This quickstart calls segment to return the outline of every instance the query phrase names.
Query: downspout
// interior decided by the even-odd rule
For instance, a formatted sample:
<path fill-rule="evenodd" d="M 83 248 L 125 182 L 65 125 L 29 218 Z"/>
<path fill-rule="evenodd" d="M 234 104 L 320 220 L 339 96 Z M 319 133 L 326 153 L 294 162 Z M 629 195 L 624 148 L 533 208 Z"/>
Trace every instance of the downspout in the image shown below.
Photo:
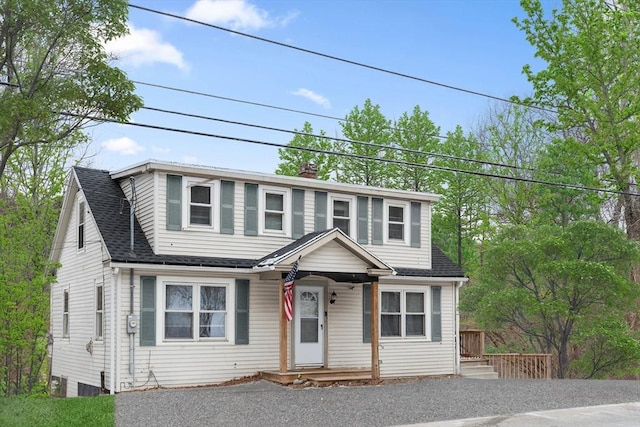
<path fill-rule="evenodd" d="M 463 282 L 459 281 L 454 283 L 454 319 L 455 353 L 455 374 L 459 375 L 461 371 L 460 368 L 460 346 L 459 315 L 459 311 L 458 307 L 459 301 L 459 290 Z"/>
<path fill-rule="evenodd" d="M 119 268 L 112 268 L 112 276 L 110 296 L 110 329 L 109 333 L 110 337 L 110 360 L 109 391 L 111 395 L 115 394 L 116 374 L 116 339 L 115 335 L 116 331 L 115 323 L 116 315 L 116 310 L 115 305 L 116 297 L 115 293 L 118 285 Z"/>
<path fill-rule="evenodd" d="M 127 321 L 127 328 L 129 335 L 129 374 L 133 375 L 132 382 L 132 386 L 135 386 L 135 336 L 137 325 L 137 320 L 134 315 L 134 291 L 135 287 L 134 280 L 134 269 L 130 267 L 130 312 Z M 135 221 L 136 199 L 135 178 L 130 176 L 131 193 L 130 216 L 130 256 L 135 258 L 134 245 L 134 227 Z"/>

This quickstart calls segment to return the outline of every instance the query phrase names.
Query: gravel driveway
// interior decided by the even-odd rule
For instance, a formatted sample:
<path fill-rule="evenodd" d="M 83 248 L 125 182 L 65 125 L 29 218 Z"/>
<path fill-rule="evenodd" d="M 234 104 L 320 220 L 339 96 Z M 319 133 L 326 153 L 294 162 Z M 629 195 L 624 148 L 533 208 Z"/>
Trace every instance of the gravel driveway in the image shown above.
<path fill-rule="evenodd" d="M 262 426 L 387 426 L 474 417 L 512 414 L 532 411 L 640 401 L 640 381 L 585 380 L 478 380 L 457 378 L 453 379 L 431 379 L 375 386 L 330 387 L 293 389 L 263 381 L 231 386 L 156 390 L 120 393 L 116 397 L 116 426 Z"/>

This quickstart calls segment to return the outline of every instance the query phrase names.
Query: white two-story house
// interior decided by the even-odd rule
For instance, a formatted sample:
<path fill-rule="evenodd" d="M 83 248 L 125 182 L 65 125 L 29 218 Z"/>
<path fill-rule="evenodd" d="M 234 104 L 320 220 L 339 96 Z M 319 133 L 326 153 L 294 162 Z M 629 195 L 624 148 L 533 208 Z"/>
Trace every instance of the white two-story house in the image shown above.
<path fill-rule="evenodd" d="M 115 172 L 76 167 L 71 170 L 51 257 L 58 264 L 57 281 L 51 288 L 52 378 L 63 396 L 91 395 L 106 391 L 113 393 L 153 387 L 181 387 L 220 383 L 237 378 L 258 375 L 284 383 L 325 372 L 352 373 L 361 379 L 458 374 L 459 368 L 457 305 L 459 288 L 465 280 L 463 272 L 431 244 L 431 205 L 439 199 L 437 195 L 328 182 L 306 177 L 292 177 L 155 161 L 149 161 Z M 297 261 L 290 322 L 284 313 L 284 280 Z"/>

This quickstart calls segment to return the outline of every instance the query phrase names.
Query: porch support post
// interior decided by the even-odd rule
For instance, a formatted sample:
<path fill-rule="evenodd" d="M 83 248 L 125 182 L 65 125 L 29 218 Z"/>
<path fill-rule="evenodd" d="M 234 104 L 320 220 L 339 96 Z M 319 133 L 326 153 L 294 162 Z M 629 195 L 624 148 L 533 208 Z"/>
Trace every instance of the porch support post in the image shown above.
<path fill-rule="evenodd" d="M 372 380 L 380 380 L 379 357 L 379 315 L 378 292 L 378 281 L 373 281 L 371 285 L 371 359 L 371 370 Z"/>
<path fill-rule="evenodd" d="M 278 291 L 279 299 L 279 368 L 281 373 L 286 373 L 288 369 L 287 352 L 287 320 L 284 313 L 284 279 L 280 279 L 279 284 L 279 293 Z"/>

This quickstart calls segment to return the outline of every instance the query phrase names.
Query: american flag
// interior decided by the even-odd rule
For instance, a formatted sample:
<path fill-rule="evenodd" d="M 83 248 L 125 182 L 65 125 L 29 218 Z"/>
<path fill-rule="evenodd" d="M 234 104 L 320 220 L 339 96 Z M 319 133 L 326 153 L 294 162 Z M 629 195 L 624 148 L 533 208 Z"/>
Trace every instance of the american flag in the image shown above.
<path fill-rule="evenodd" d="M 298 270 L 299 262 L 300 258 L 297 259 L 292 266 L 290 271 L 285 279 L 284 288 L 284 313 L 287 321 L 291 321 L 293 314 L 292 308 L 293 292 L 293 288 L 296 275 Z"/>

